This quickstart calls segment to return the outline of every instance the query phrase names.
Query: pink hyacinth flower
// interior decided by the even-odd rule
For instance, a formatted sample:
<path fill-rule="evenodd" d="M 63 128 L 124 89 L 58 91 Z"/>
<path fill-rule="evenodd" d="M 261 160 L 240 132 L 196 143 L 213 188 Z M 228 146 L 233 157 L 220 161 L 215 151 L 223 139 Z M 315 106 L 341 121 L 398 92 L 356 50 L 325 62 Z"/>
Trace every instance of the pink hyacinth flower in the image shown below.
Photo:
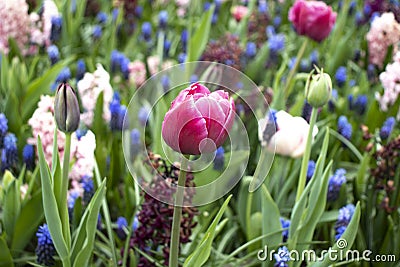
<path fill-rule="evenodd" d="M 233 100 L 226 91 L 220 90 L 211 93 L 208 88 L 196 82 L 188 88 L 181 91 L 172 103 L 170 109 L 166 114 L 162 126 L 162 136 L 166 143 L 174 150 L 186 154 L 197 155 L 201 153 L 210 153 L 223 144 L 226 139 L 234 121 L 235 105 Z"/>

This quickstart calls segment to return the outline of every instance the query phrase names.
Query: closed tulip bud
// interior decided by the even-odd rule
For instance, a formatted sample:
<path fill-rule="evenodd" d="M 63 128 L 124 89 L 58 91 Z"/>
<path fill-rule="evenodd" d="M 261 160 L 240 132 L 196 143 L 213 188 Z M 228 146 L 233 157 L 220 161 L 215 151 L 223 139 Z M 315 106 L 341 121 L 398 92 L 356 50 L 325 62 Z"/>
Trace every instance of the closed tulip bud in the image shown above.
<path fill-rule="evenodd" d="M 56 122 L 59 129 L 60 130 L 66 133 L 70 133 L 76 131 L 79 125 L 80 119 L 80 113 L 79 106 L 76 94 L 74 90 L 70 85 L 66 83 L 62 83 L 58 87 L 55 98 L 55 106 L 54 110 L 55 114 Z"/>
<path fill-rule="evenodd" d="M 329 74 L 324 73 L 322 69 L 316 74 L 313 74 L 314 71 L 311 72 L 306 85 L 306 98 L 309 104 L 315 108 L 321 107 L 326 104 L 329 100 L 331 95 L 332 87 L 332 82 Z"/>

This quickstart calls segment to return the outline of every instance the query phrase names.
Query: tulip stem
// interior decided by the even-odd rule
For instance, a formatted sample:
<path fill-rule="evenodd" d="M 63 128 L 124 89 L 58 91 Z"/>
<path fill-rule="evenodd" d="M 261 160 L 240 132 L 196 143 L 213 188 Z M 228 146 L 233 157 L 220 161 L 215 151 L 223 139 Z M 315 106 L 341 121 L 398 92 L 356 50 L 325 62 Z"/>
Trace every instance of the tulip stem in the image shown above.
<path fill-rule="evenodd" d="M 288 76 L 286 80 L 284 92 L 285 96 L 285 99 L 287 99 L 290 93 L 290 89 L 293 77 L 297 70 L 303 56 L 306 48 L 308 44 L 308 38 L 305 38 L 303 43 L 296 56 L 296 59 L 293 67 L 290 71 Z"/>
<path fill-rule="evenodd" d="M 69 219 L 67 203 L 67 197 L 68 185 L 69 177 L 68 179 L 69 167 L 70 156 L 71 138 L 71 133 L 66 133 L 65 145 L 64 148 L 64 156 L 62 170 L 62 174 L 61 197 L 61 203 L 60 207 L 61 207 L 60 213 L 62 225 L 63 235 L 67 245 L 67 248 L 70 248 L 71 243 L 71 239 L 69 225 Z"/>
<path fill-rule="evenodd" d="M 184 188 L 186 181 L 186 173 L 185 168 L 182 164 L 181 167 L 178 178 L 178 182 L 174 208 L 171 234 L 170 247 L 169 263 L 169 267 L 178 267 L 179 246 L 181 217 L 182 217 L 182 209 L 184 193 Z M 187 158 L 187 156 L 183 156 Z"/>
<path fill-rule="evenodd" d="M 307 139 L 305 152 L 303 156 L 298 185 L 296 199 L 296 203 L 300 198 L 304 190 L 306 182 L 306 178 L 307 174 L 308 164 L 310 156 L 312 144 L 313 132 L 314 126 L 317 120 L 318 108 L 313 107 L 312 110 L 310 121 L 310 125 Z"/>

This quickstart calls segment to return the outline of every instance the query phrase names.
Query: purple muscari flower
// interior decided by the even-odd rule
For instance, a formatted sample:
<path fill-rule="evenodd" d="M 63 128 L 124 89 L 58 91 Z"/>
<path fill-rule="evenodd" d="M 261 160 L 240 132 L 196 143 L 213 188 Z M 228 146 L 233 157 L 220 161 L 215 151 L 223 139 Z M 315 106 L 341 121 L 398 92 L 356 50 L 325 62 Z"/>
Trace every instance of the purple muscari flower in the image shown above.
<path fill-rule="evenodd" d="M 134 220 L 132 224 L 132 230 L 135 231 L 139 226 L 139 221 L 136 215 L 134 218 Z"/>
<path fill-rule="evenodd" d="M 3 142 L 3 147 L 1 155 L 1 172 L 3 172 L 7 169 L 11 169 L 16 166 L 18 158 L 17 143 L 17 139 L 14 134 L 10 133 L 9 133 L 5 135 Z"/>
<path fill-rule="evenodd" d="M 371 15 L 372 13 L 372 9 L 371 4 L 370 6 L 367 2 L 364 6 L 363 11 L 363 13 L 367 16 Z"/>
<path fill-rule="evenodd" d="M 3 146 L 4 137 L 6 136 L 8 129 L 8 121 L 6 117 L 3 113 L 0 113 L 0 148 L 4 147 Z"/>
<path fill-rule="evenodd" d="M 312 68 L 314 65 L 318 65 L 319 58 L 319 54 L 317 50 L 313 50 L 310 55 L 309 57 L 311 66 Z"/>
<path fill-rule="evenodd" d="M 184 29 L 181 34 L 181 40 L 183 51 L 184 52 L 186 53 L 187 48 L 188 36 L 188 31 L 185 29 Z"/>
<path fill-rule="evenodd" d="M 42 224 L 44 225 L 40 226 L 36 234 L 38 242 L 35 252 L 37 257 L 37 263 L 47 266 L 53 266 L 55 262 L 53 256 L 55 256 L 56 252 L 47 224 Z"/>
<path fill-rule="evenodd" d="M 290 254 L 286 246 L 283 246 L 278 249 L 277 253 L 274 254 L 274 259 L 275 257 L 276 263 L 273 265 L 276 267 L 288 267 L 287 261 L 288 263 L 290 260 Z"/>
<path fill-rule="evenodd" d="M 148 106 L 143 106 L 139 109 L 138 113 L 138 117 L 139 121 L 143 127 L 144 126 L 147 124 L 147 123 L 149 116 L 151 110 L 150 109 Z"/>
<path fill-rule="evenodd" d="M 161 78 L 161 82 L 164 92 L 167 92 L 169 89 L 170 85 L 170 81 L 168 76 L 167 75 L 163 75 Z"/>
<path fill-rule="evenodd" d="M 308 123 L 309 121 L 311 116 L 312 108 L 312 107 L 305 99 L 303 108 L 302 112 L 302 116 Z"/>
<path fill-rule="evenodd" d="M 213 167 L 215 170 L 222 171 L 224 167 L 224 160 L 225 162 L 224 152 L 225 152 L 223 147 L 222 146 L 218 148 L 215 153 L 215 157 L 213 163 Z"/>
<path fill-rule="evenodd" d="M 208 11 L 210 9 L 211 5 L 211 3 L 209 2 L 205 2 L 203 6 L 203 11 Z"/>
<path fill-rule="evenodd" d="M 285 46 L 285 35 L 283 34 L 275 34 L 277 35 L 272 35 L 268 40 L 268 45 L 271 52 L 272 53 L 277 53 L 283 50 Z"/>
<path fill-rule="evenodd" d="M 354 110 L 358 113 L 356 114 L 363 115 L 365 113 L 368 102 L 368 97 L 365 95 L 359 95 L 356 99 L 353 106 Z"/>
<path fill-rule="evenodd" d="M 288 238 L 289 232 L 288 228 L 290 227 L 290 220 L 287 220 L 281 217 L 280 220 L 281 225 L 282 229 L 286 229 L 282 231 L 283 242 L 286 242 Z"/>
<path fill-rule="evenodd" d="M 168 17 L 168 12 L 165 10 L 163 10 L 159 12 L 158 18 L 159 26 L 161 29 L 165 29 L 167 27 Z"/>
<path fill-rule="evenodd" d="M 64 67 L 60 72 L 56 78 L 55 83 L 54 82 L 51 86 L 51 91 L 53 91 L 57 88 L 58 84 L 63 83 L 67 83 L 68 81 L 71 77 L 71 72 L 69 68 L 70 67 Z"/>
<path fill-rule="evenodd" d="M 294 57 L 291 57 L 288 62 L 288 66 L 290 70 L 294 67 L 297 59 L 294 55 Z"/>
<path fill-rule="evenodd" d="M 365 19 L 363 14 L 361 13 L 363 12 L 357 11 L 355 16 L 356 24 L 357 26 L 361 26 L 360 25 L 364 24 Z"/>
<path fill-rule="evenodd" d="M 124 125 L 125 114 L 126 115 L 127 113 L 127 107 L 125 105 L 121 105 L 119 110 L 118 123 L 118 130 L 126 130 L 128 127 L 127 121 Z"/>
<path fill-rule="evenodd" d="M 350 222 L 355 210 L 355 206 L 352 204 L 348 204 L 340 209 L 339 212 L 338 219 L 335 225 L 336 234 L 335 236 L 336 240 L 340 238 L 346 229 L 348 225 Z"/>
<path fill-rule="evenodd" d="M 70 221 L 72 221 L 74 208 L 76 200 L 79 198 L 79 193 L 80 192 L 71 190 L 68 195 L 67 202 L 69 218 Z"/>
<path fill-rule="evenodd" d="M 122 240 L 126 239 L 127 235 L 126 236 L 125 229 L 127 228 L 128 224 L 127 219 L 121 216 L 119 218 L 118 216 L 116 223 L 118 228 L 117 228 L 116 232 L 119 238 Z"/>
<path fill-rule="evenodd" d="M 143 7 L 138 5 L 139 6 L 136 6 L 135 10 L 134 14 L 135 12 L 136 17 L 140 19 L 142 16 L 143 11 Z"/>
<path fill-rule="evenodd" d="M 79 59 L 81 60 L 78 60 L 76 70 L 76 80 L 78 81 L 82 79 L 83 78 L 86 71 L 86 67 L 85 63 L 83 59 Z"/>
<path fill-rule="evenodd" d="M 215 25 L 218 19 L 218 14 L 216 13 L 215 12 L 212 16 L 212 20 L 211 21 L 212 25 Z"/>
<path fill-rule="evenodd" d="M 276 32 L 274 27 L 270 25 L 266 27 L 266 34 L 268 37 L 269 38 L 277 34 L 276 33 Z"/>
<path fill-rule="evenodd" d="M 342 116 L 339 117 L 338 122 L 338 132 L 344 137 L 349 140 L 351 140 L 350 139 L 352 135 L 352 127 L 350 123 L 348 121 L 346 117 L 342 115 Z"/>
<path fill-rule="evenodd" d="M 119 12 L 118 8 L 114 8 L 112 11 L 112 17 L 113 21 L 116 21 L 118 16 Z"/>
<path fill-rule="evenodd" d="M 349 87 L 352 87 L 356 86 L 356 81 L 354 79 L 350 79 L 352 80 L 349 80 Z"/>
<path fill-rule="evenodd" d="M 106 23 L 108 18 L 107 14 L 103 12 L 99 12 L 96 17 L 97 22 L 101 24 L 105 24 Z"/>
<path fill-rule="evenodd" d="M 339 196 L 340 189 L 343 183 L 344 184 L 346 181 L 346 171 L 343 169 L 337 169 L 335 173 L 329 179 L 328 190 L 327 197 L 328 201 L 335 201 Z"/>
<path fill-rule="evenodd" d="M 127 79 L 129 78 L 129 66 L 130 60 L 122 53 L 116 50 L 113 50 L 111 54 L 111 71 L 114 72 L 120 70 L 126 80 Z"/>
<path fill-rule="evenodd" d="M 311 160 L 308 162 L 307 177 L 306 175 L 307 182 L 311 179 L 314 174 L 316 165 L 315 161 Z"/>
<path fill-rule="evenodd" d="M 109 107 L 111 115 L 110 123 L 110 127 L 112 131 L 116 131 L 121 129 L 119 123 L 120 110 L 121 106 L 119 94 L 116 92 L 115 91 L 112 99 L 109 105 Z"/>
<path fill-rule="evenodd" d="M 328 109 L 330 112 L 334 112 L 335 108 L 335 102 L 338 98 L 338 93 L 336 89 L 333 89 L 331 94 L 331 98 L 328 103 Z"/>
<path fill-rule="evenodd" d="M 267 13 L 268 11 L 268 7 L 266 2 L 264 1 L 260 1 L 258 7 L 258 12 L 261 13 Z"/>
<path fill-rule="evenodd" d="M 83 190 L 83 201 L 85 204 L 89 204 L 90 201 L 94 194 L 94 184 L 92 176 L 86 175 L 84 177 L 83 175 L 81 182 Z"/>
<path fill-rule="evenodd" d="M 151 23 L 147 22 L 144 22 L 142 25 L 142 36 L 145 41 L 149 41 L 151 40 L 152 28 Z"/>
<path fill-rule="evenodd" d="M 250 58 L 252 58 L 256 55 L 257 51 L 257 48 L 255 43 L 253 42 L 248 42 L 246 45 L 246 56 Z"/>
<path fill-rule="evenodd" d="M 347 79 L 347 71 L 346 67 L 342 66 L 340 66 L 337 70 L 335 76 L 336 81 L 339 87 L 342 87 L 345 83 Z"/>
<path fill-rule="evenodd" d="M 94 39 L 100 39 L 102 35 L 102 29 L 100 25 L 95 25 L 93 28 L 92 35 Z"/>
<path fill-rule="evenodd" d="M 62 22 L 62 18 L 58 16 L 51 18 L 51 27 L 50 38 L 51 42 L 55 42 L 59 40 L 60 40 L 61 34 Z"/>
<path fill-rule="evenodd" d="M 367 74 L 368 80 L 373 81 L 376 76 L 376 70 L 375 65 L 371 64 L 369 64 L 367 68 Z"/>
<path fill-rule="evenodd" d="M 220 9 L 222 2 L 222 0 L 214 0 L 215 8 L 215 12 L 218 13 Z"/>
<path fill-rule="evenodd" d="M 393 130 L 395 123 L 395 119 L 394 117 L 390 117 L 386 119 L 386 120 L 383 124 L 382 128 L 380 130 L 380 137 L 383 141 L 384 140 L 388 139 L 390 135 Z"/>
<path fill-rule="evenodd" d="M 354 98 L 352 94 L 349 94 L 347 98 L 348 98 L 348 106 L 349 110 L 353 110 L 354 109 L 353 104 L 354 101 L 353 100 Z"/>
<path fill-rule="evenodd" d="M 275 28 L 275 29 L 279 28 L 279 27 L 281 24 L 282 20 L 280 16 L 276 16 L 276 18 L 275 16 L 273 20 L 273 24 Z"/>
<path fill-rule="evenodd" d="M 22 154 L 23 156 L 23 161 L 25 164 L 27 169 L 31 171 L 34 169 L 35 165 L 35 150 L 33 145 L 28 144 L 24 146 Z"/>
<path fill-rule="evenodd" d="M 59 51 L 57 46 L 56 45 L 52 45 L 47 48 L 47 53 L 51 63 L 51 65 L 53 65 L 57 63 L 59 61 L 60 57 Z"/>
<path fill-rule="evenodd" d="M 131 159 L 134 159 L 139 153 L 141 148 L 140 145 L 140 131 L 137 129 L 133 129 L 130 134 L 131 142 L 130 149 L 130 153 Z"/>
<path fill-rule="evenodd" d="M 308 59 L 301 59 L 299 66 L 299 70 L 302 72 L 309 72 L 311 70 L 312 66 L 311 67 L 310 63 Z"/>
<path fill-rule="evenodd" d="M 169 54 L 169 51 L 171 46 L 171 42 L 169 40 L 165 40 L 164 43 L 164 54 L 167 55 Z"/>
<path fill-rule="evenodd" d="M 78 140 L 81 140 L 82 137 L 85 136 L 88 130 L 89 129 L 83 128 L 78 128 L 75 132 L 75 134 Z"/>

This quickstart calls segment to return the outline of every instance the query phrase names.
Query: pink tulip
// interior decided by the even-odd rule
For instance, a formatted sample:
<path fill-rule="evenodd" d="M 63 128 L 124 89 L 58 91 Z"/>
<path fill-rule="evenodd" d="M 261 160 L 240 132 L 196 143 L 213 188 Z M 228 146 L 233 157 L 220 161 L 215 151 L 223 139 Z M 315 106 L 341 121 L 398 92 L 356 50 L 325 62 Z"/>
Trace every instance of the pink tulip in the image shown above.
<path fill-rule="evenodd" d="M 231 12 L 236 21 L 239 22 L 241 21 L 243 17 L 247 15 L 249 11 L 247 7 L 239 5 L 237 6 L 232 7 Z"/>
<path fill-rule="evenodd" d="M 293 24 L 298 34 L 307 36 L 315 41 L 320 42 L 324 40 L 330 33 L 336 21 L 337 12 L 333 12 L 331 7 L 326 5 L 323 1 L 311 1 L 297 0 L 294 5 L 290 8 L 289 13 L 289 19 Z"/>
<path fill-rule="evenodd" d="M 234 122 L 235 106 L 233 99 L 229 97 L 228 93 L 222 90 L 219 90 L 211 93 L 208 88 L 198 83 L 194 83 L 189 88 L 182 90 L 172 103 L 170 109 L 166 114 L 162 126 L 162 136 L 166 143 L 173 149 L 184 154 L 196 155 L 202 153 L 207 153 L 212 152 L 217 148 L 223 144 Z M 213 146 L 210 141 L 214 142 Z"/>

